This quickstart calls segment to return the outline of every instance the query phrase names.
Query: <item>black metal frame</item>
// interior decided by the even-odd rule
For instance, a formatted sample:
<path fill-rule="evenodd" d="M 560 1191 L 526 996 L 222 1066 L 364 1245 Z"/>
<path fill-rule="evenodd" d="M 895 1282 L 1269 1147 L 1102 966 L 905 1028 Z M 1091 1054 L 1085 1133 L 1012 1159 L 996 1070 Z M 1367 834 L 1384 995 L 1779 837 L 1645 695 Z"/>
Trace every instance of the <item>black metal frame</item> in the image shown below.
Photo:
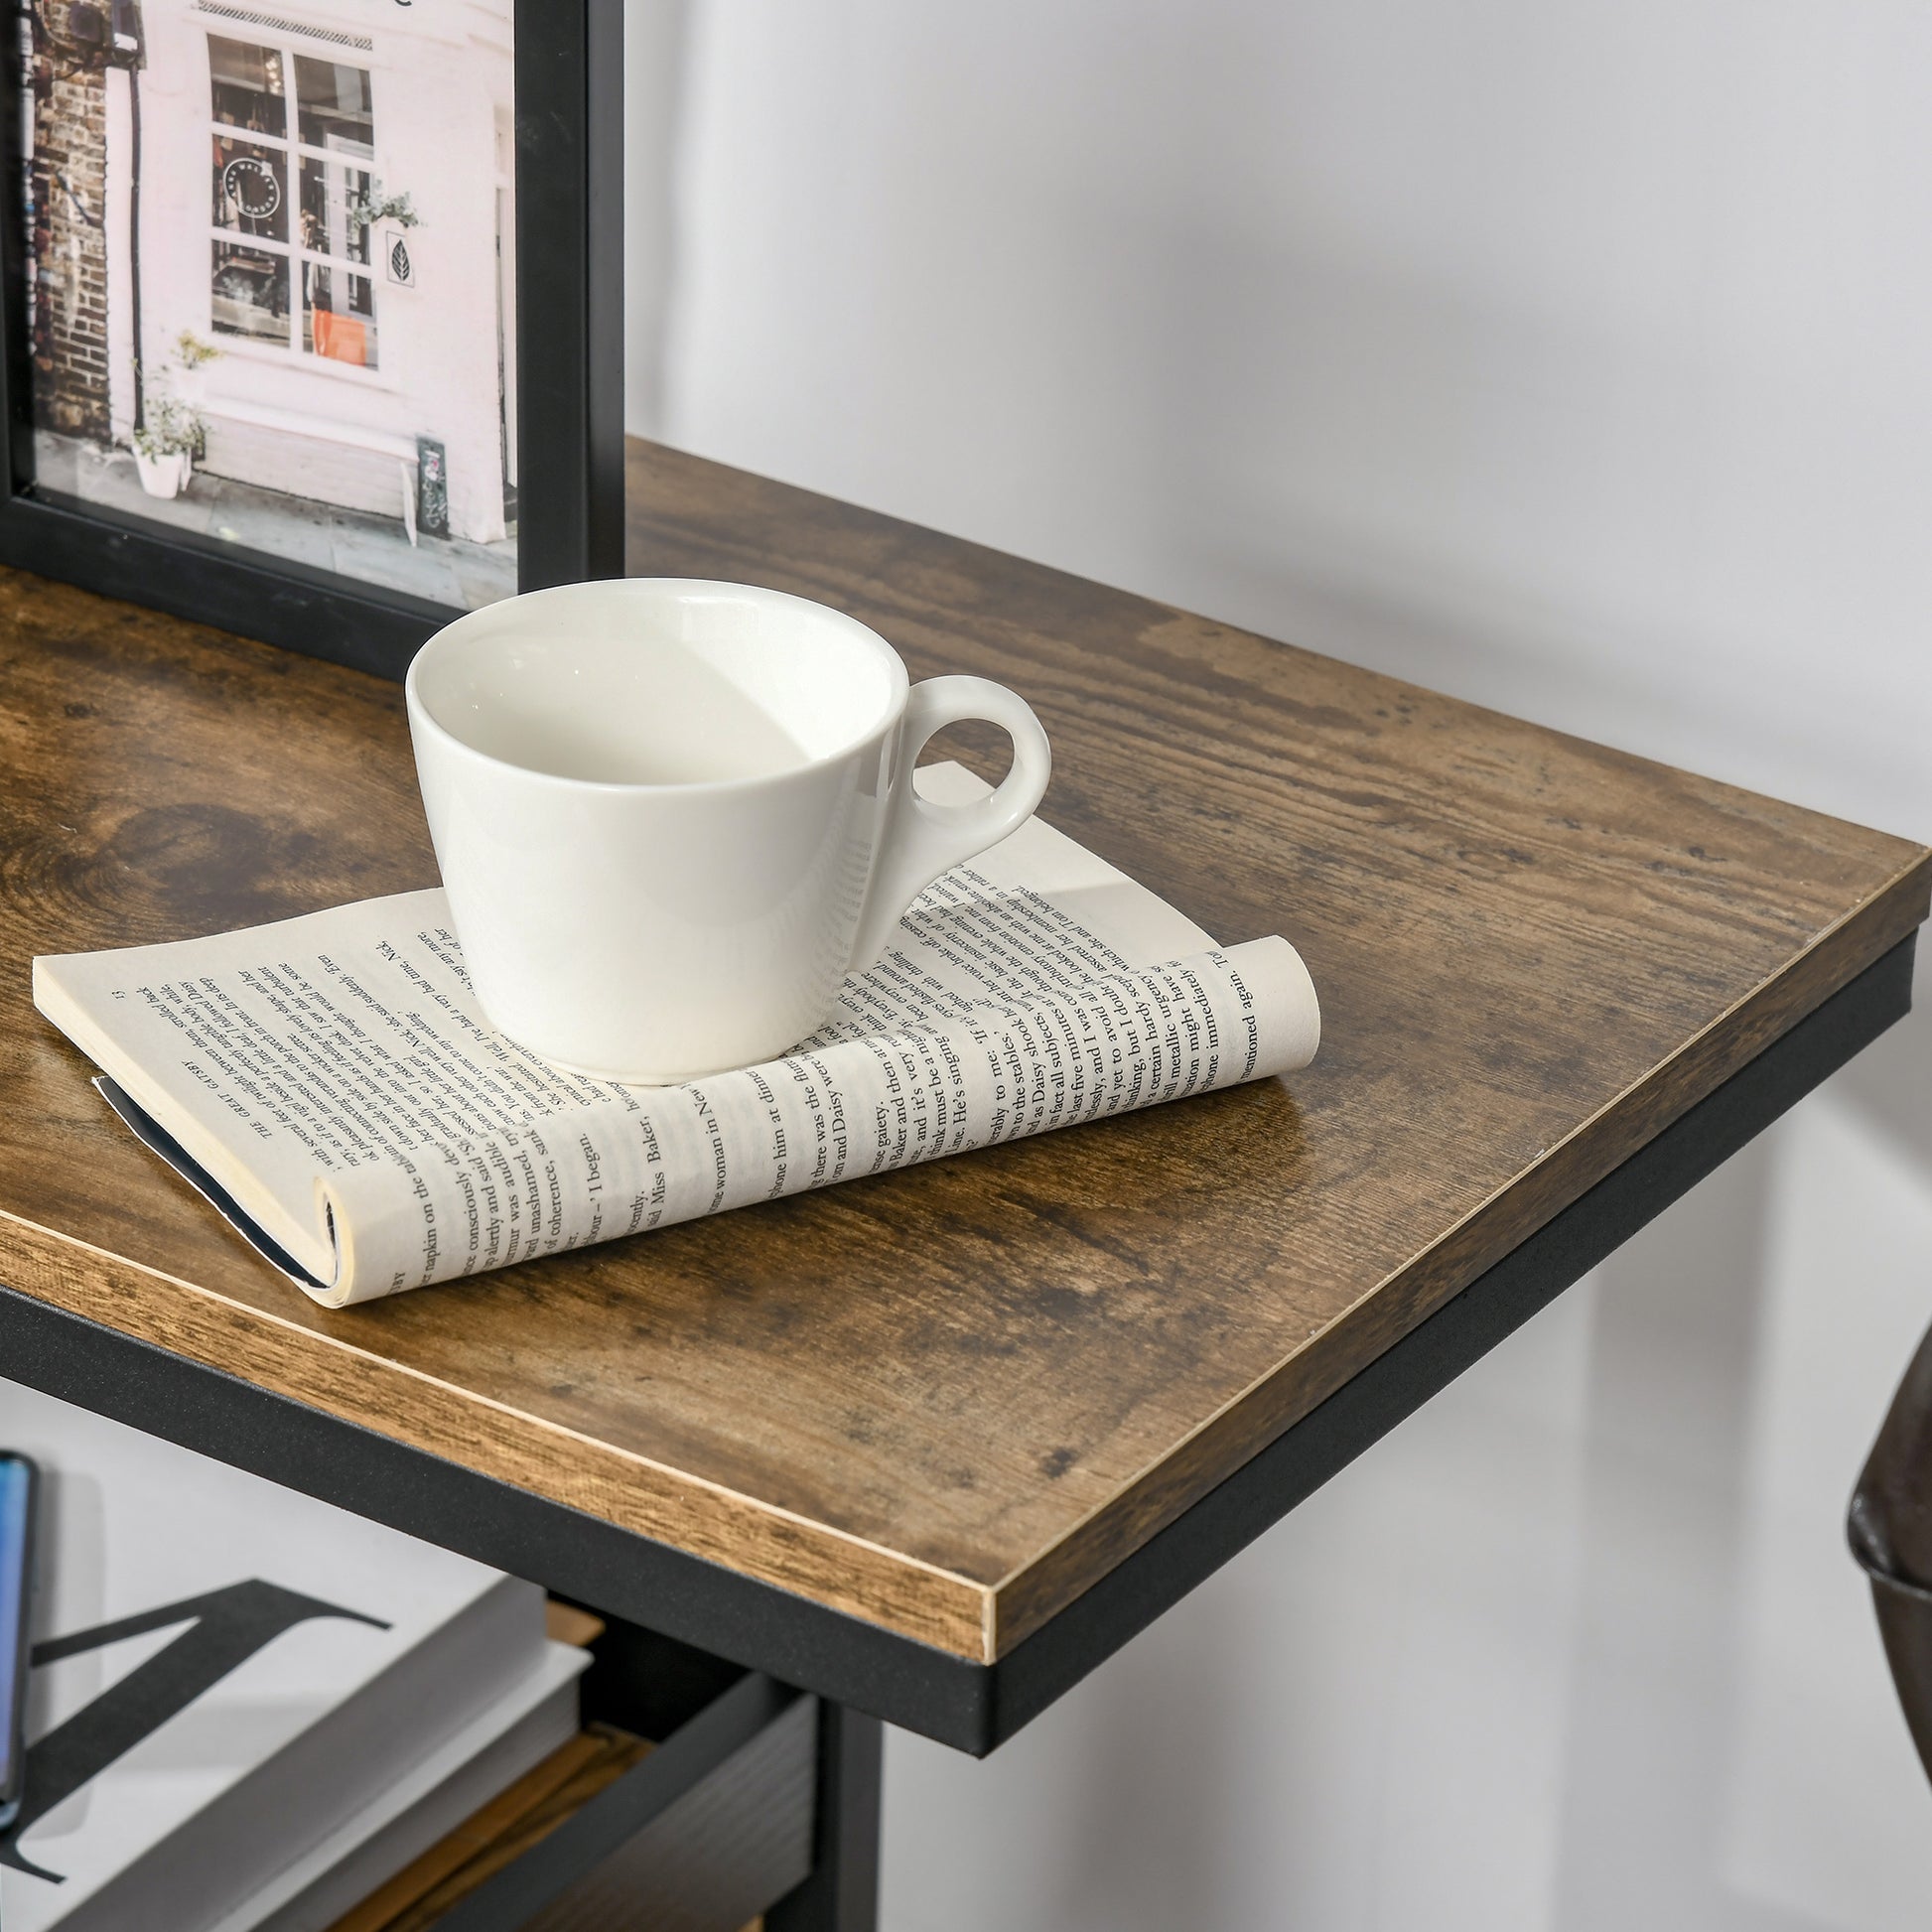
<path fill-rule="evenodd" d="M 764 1932 L 876 1932 L 882 1828 L 883 1728 L 879 1719 L 821 1700 L 819 1716 L 817 1797 L 812 1874 L 764 1914 Z"/>
<path fill-rule="evenodd" d="M 518 0 L 514 14 L 519 589 L 622 574 L 622 0 Z M 0 562 L 392 678 L 401 678 L 416 647 L 459 611 L 204 537 L 37 491 L 33 480 L 31 352 L 24 326 L 29 251 L 18 185 L 7 186 L 0 207 Z M 7 155 L 22 154 L 18 78 L 11 50 L 0 101 Z"/>

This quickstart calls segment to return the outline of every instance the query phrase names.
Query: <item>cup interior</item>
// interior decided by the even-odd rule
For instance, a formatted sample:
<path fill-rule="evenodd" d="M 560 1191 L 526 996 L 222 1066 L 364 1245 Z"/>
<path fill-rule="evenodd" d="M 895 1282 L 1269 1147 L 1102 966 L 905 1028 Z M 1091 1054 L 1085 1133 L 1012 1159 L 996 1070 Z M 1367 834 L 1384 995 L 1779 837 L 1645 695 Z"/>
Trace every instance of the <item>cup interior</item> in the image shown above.
<path fill-rule="evenodd" d="M 635 785 L 688 785 L 763 778 L 838 756 L 876 734 L 905 697 L 906 675 L 898 656 L 875 632 L 840 612 L 774 591 L 698 581 L 634 579 L 573 585 L 524 595 L 472 613 L 439 632 L 419 652 L 409 673 L 410 692 L 435 726 L 477 753 L 525 769 L 581 781 Z"/>

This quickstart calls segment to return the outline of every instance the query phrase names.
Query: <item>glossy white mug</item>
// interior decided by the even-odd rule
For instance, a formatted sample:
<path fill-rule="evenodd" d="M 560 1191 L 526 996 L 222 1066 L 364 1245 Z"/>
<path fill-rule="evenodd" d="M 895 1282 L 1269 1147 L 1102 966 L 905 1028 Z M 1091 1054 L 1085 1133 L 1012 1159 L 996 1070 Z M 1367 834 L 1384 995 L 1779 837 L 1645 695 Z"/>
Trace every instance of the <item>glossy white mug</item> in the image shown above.
<path fill-rule="evenodd" d="M 630 1083 L 660 1084 L 758 1062 L 783 1052 L 827 1020 L 844 975 L 875 963 L 911 899 L 935 878 L 1010 834 L 1035 811 L 1050 776 L 1048 741 L 1030 706 L 1010 689 L 977 677 L 945 676 L 910 686 L 903 662 L 877 632 L 838 611 L 771 590 L 694 580 L 630 579 L 576 584 L 519 596 L 474 611 L 433 635 L 409 668 L 406 703 L 429 827 L 476 995 L 488 1019 L 509 1037 L 566 1069 Z M 940 807 L 917 796 L 911 778 L 920 749 L 943 726 L 970 718 L 998 723 L 1013 738 L 1013 768 L 991 796 L 969 807 Z"/>

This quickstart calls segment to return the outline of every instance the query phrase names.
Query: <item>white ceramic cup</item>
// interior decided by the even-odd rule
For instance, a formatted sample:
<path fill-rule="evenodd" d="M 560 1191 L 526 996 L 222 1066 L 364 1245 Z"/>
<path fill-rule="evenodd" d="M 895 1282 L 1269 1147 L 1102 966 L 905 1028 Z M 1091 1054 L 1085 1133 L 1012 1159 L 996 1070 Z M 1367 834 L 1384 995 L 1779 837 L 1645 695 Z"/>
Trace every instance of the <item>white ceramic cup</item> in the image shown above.
<path fill-rule="evenodd" d="M 518 596 L 470 613 L 430 638 L 407 674 L 407 707 L 429 827 L 478 1000 L 497 1029 L 543 1057 L 573 1070 L 630 1083 L 665 1084 L 782 1054 L 826 1020 L 845 974 L 874 964 L 910 901 L 935 877 L 1007 836 L 1033 813 L 1050 777 L 1048 741 L 1030 706 L 1008 688 L 974 676 L 944 676 L 911 686 L 901 659 L 875 631 L 840 612 L 772 590 L 693 580 L 635 579 L 584 583 Z M 970 807 L 941 807 L 918 798 L 911 779 L 919 750 L 946 724 L 990 719 L 1013 738 L 1013 768 L 992 795 Z"/>

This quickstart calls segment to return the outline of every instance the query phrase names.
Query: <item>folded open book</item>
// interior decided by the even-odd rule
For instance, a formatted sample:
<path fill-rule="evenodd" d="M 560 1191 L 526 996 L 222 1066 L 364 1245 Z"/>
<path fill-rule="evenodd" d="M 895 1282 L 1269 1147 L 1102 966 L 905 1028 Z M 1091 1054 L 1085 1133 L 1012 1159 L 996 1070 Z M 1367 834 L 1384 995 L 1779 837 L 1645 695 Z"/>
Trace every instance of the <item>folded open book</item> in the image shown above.
<path fill-rule="evenodd" d="M 636 1089 L 563 1073 L 495 1032 L 476 1004 L 441 891 L 395 896 L 211 938 L 35 960 L 35 1004 L 103 1071 L 102 1091 L 139 1135 L 190 1178 L 267 1258 L 328 1306 L 341 1306 L 1296 1068 L 1311 1060 L 1320 1031 L 1316 995 L 1299 955 L 1279 936 L 1225 948 L 1160 898 L 1036 818 L 921 895 L 880 964 L 847 980 L 831 1022 L 779 1060 L 675 1086 Z M 987 787 L 957 764 L 920 771 L 922 794 L 967 803 Z"/>

